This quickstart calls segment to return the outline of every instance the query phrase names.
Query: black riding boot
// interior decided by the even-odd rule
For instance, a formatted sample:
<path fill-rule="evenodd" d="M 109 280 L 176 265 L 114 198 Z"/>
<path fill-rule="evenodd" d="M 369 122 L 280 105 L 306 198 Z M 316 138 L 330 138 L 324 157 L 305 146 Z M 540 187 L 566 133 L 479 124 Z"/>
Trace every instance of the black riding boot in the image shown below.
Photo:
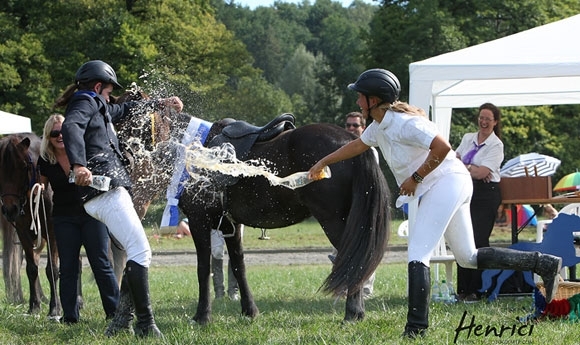
<path fill-rule="evenodd" d="M 126 273 L 137 320 L 135 327 L 135 334 L 141 337 L 151 336 L 158 337 L 163 337 L 155 322 L 150 302 L 148 276 L 148 268 L 138 264 L 130 259 L 126 265 Z"/>
<path fill-rule="evenodd" d="M 114 336 L 122 331 L 126 331 L 134 335 L 134 331 L 131 325 L 134 318 L 134 310 L 127 277 L 124 271 L 121 283 L 119 303 L 114 315 L 105 331 L 105 335 L 109 337 Z"/>
<path fill-rule="evenodd" d="M 403 335 L 404 337 L 413 338 L 424 335 L 428 325 L 428 321 L 430 294 L 430 268 L 418 261 L 413 261 L 408 264 L 408 306 L 407 323 Z"/>
<path fill-rule="evenodd" d="M 524 271 L 531 271 L 541 276 L 546 292 L 546 302 L 549 303 L 553 298 L 557 291 L 558 283 L 558 275 L 561 268 L 562 258 L 538 252 L 528 252 L 505 248 L 487 247 L 478 249 L 477 256 L 477 261 L 478 269 L 506 269 Z"/>

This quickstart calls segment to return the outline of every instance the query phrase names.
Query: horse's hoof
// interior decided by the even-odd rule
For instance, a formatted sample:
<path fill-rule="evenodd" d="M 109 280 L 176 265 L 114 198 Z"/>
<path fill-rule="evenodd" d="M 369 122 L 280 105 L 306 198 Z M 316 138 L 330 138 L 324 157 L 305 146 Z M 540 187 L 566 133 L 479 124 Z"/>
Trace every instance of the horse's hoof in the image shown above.
<path fill-rule="evenodd" d="M 58 315 L 48 315 L 48 320 L 51 321 L 58 323 L 60 323 L 62 317 Z"/>
<path fill-rule="evenodd" d="M 346 315 L 343 321 L 343 323 L 353 323 L 358 322 L 363 320 L 365 316 L 365 313 L 363 312 L 359 312 L 361 313 L 357 313 L 350 315 Z"/>
<path fill-rule="evenodd" d="M 209 324 L 211 320 L 209 319 L 211 318 L 205 318 L 207 317 L 202 318 L 198 317 L 194 317 L 191 321 L 192 324 L 205 325 Z"/>

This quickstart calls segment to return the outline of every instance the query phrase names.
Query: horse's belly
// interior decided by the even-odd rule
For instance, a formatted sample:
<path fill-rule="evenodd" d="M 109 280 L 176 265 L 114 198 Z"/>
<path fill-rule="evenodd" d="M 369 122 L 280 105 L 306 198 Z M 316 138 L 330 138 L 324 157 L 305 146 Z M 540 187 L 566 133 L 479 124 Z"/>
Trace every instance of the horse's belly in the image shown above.
<path fill-rule="evenodd" d="M 228 202 L 231 215 L 238 222 L 249 226 L 261 228 L 279 228 L 289 226 L 303 221 L 307 218 L 311 216 L 309 209 L 303 205 L 294 197 L 277 197 L 268 193 L 262 193 L 259 195 L 253 195 L 249 194 L 236 196 L 232 195 Z"/>

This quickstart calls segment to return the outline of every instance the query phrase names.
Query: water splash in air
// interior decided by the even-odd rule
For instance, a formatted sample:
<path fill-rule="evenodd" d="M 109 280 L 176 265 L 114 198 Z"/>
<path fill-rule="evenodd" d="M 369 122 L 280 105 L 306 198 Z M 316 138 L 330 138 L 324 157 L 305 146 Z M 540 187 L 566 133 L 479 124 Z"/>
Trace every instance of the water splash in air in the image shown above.
<path fill-rule="evenodd" d="M 309 179 L 307 171 L 295 173 L 285 177 L 278 177 L 267 165 L 274 165 L 266 160 L 253 160 L 241 161 L 237 159 L 234 147 L 228 143 L 218 146 L 209 148 L 203 147 L 199 141 L 196 141 L 186 149 L 186 168 L 192 176 L 199 175 L 199 171 L 217 172 L 235 177 L 251 177 L 262 176 L 266 178 L 272 186 L 283 186 L 292 189 L 300 188 L 314 181 Z M 327 166 L 320 177 L 316 180 L 331 177 L 330 169 Z"/>

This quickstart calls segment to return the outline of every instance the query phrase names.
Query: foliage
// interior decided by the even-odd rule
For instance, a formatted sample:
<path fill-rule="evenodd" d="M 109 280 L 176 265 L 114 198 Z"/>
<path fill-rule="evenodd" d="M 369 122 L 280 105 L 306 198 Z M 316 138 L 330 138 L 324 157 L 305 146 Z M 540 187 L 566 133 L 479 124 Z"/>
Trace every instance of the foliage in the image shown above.
<path fill-rule="evenodd" d="M 38 133 L 52 109 L 53 100 L 73 81 L 75 70 L 88 59 L 101 59 L 110 63 L 117 72 L 119 81 L 126 86 L 135 81 L 153 96 L 179 95 L 184 101 L 186 112 L 212 121 L 224 117 L 231 117 L 262 125 L 279 113 L 290 112 L 296 116 L 298 124 L 317 122 L 344 123 L 344 114 L 356 109 L 356 94 L 345 89 L 365 68 L 382 67 L 391 69 L 403 84 L 403 101 L 408 97 L 408 63 L 511 34 L 580 13 L 580 2 L 573 0 L 470 1 L 458 0 L 383 0 L 370 5 L 358 0 L 346 8 L 331 0 L 303 1 L 299 3 L 276 2 L 270 7 L 260 6 L 253 11 L 230 0 L 101 1 L 79 0 L 74 2 L 74 16 L 70 0 L 7 0 L 0 4 L 0 103 L 0 109 L 31 117 L 34 131 Z M 563 161 L 558 174 L 572 172 L 580 166 L 580 159 L 573 150 L 580 139 L 576 124 L 580 107 L 576 106 L 505 108 L 504 139 L 507 159 L 521 153 L 536 151 L 554 155 Z M 475 109 L 453 109 L 451 141 L 456 147 L 464 132 L 476 130 L 471 119 Z"/>
<path fill-rule="evenodd" d="M 392 70 L 399 78 L 403 86 L 408 85 L 408 65 L 412 62 L 499 38 L 570 16 L 580 12 L 580 3 L 566 0 L 558 1 L 528 0 L 518 1 L 504 1 L 500 0 L 478 1 L 446 0 L 418 1 L 385 0 L 371 22 L 371 28 L 366 40 L 370 53 L 366 63 L 370 66 L 381 66 Z M 523 153 L 538 152 L 554 156 L 562 160 L 562 166 L 554 177 L 554 183 L 563 175 L 574 171 L 575 167 L 580 166 L 580 159 L 566 143 L 573 143 L 578 141 L 577 125 L 573 124 L 575 118 L 577 123 L 580 106 L 544 106 L 542 107 L 506 107 L 502 109 L 503 116 L 502 125 L 506 160 Z M 453 147 L 457 147 L 464 133 L 478 130 L 473 121 L 476 117 L 477 109 L 454 109 L 450 138 Z M 405 99 L 408 91 L 404 87 L 402 99 Z M 482 99 L 482 104 L 488 100 Z"/>
<path fill-rule="evenodd" d="M 356 109 L 354 93 L 346 91 L 346 85 L 354 80 L 364 68 L 360 57 L 365 50 L 364 43 L 360 39 L 362 32 L 368 29 L 368 24 L 376 8 L 357 0 L 349 8 L 343 8 L 339 3 L 328 0 L 319 0 L 312 4 L 306 1 L 299 4 L 276 2 L 272 7 L 259 7 L 252 11 L 247 8 L 215 0 L 216 14 L 219 20 L 235 33 L 236 37 L 243 41 L 254 58 L 254 66 L 262 70 L 267 81 L 276 85 L 287 92 L 292 100 L 295 115 L 305 123 L 312 122 L 326 122 L 342 124 L 344 114 Z M 309 66 L 303 70 L 296 69 L 309 60 Z"/>

